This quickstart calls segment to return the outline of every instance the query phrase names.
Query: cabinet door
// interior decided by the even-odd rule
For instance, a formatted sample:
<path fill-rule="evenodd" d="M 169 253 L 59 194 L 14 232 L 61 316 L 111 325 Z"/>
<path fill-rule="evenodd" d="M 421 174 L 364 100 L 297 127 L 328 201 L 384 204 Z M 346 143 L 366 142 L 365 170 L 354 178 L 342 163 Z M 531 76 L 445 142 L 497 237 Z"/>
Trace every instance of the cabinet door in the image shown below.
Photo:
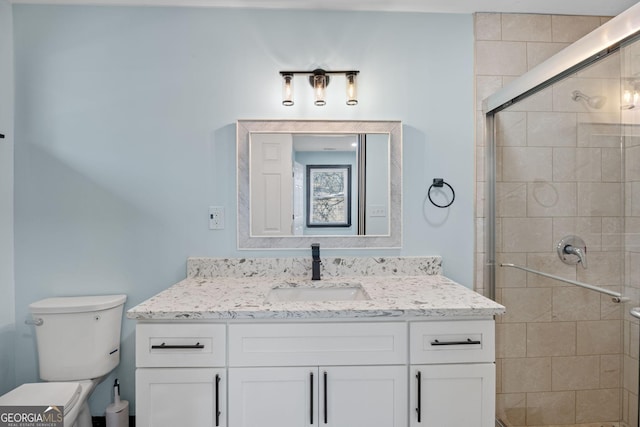
<path fill-rule="evenodd" d="M 136 372 L 136 425 L 143 427 L 173 427 L 178 426 L 201 427 L 226 427 L 225 411 L 226 407 L 226 387 L 224 370 L 211 368 L 138 368 Z"/>
<path fill-rule="evenodd" d="M 493 427 L 495 420 L 495 365 L 491 363 L 478 364 L 432 365 L 412 365 L 411 374 L 414 383 L 411 388 L 411 427 Z"/>
<path fill-rule="evenodd" d="M 318 414 L 318 367 L 266 367 L 262 368 L 229 368 L 229 426 L 238 427 L 302 427 L 319 425 Z"/>
<path fill-rule="evenodd" d="M 377 427 L 405 427 L 407 423 L 407 366 L 348 366 L 346 367 L 336 367 L 320 368 L 320 403 L 319 401 L 321 426 L 334 427 L 352 427 L 356 426 Z"/>

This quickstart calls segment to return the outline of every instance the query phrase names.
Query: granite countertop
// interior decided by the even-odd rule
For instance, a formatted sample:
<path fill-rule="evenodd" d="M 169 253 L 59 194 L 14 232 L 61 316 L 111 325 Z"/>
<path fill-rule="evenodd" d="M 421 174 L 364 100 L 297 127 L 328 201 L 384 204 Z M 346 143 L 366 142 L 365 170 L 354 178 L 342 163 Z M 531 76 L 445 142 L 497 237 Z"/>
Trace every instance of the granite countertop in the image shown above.
<path fill-rule="evenodd" d="M 414 276 L 362 276 L 334 277 L 313 282 L 306 278 L 281 277 L 189 277 L 127 311 L 127 318 L 139 320 L 214 320 L 237 319 L 309 319 L 435 317 L 488 317 L 504 313 L 505 307 L 439 274 Z M 360 285 L 369 296 L 370 300 L 348 301 L 304 301 L 266 302 L 267 295 L 273 287 L 297 287 L 340 286 Z"/>

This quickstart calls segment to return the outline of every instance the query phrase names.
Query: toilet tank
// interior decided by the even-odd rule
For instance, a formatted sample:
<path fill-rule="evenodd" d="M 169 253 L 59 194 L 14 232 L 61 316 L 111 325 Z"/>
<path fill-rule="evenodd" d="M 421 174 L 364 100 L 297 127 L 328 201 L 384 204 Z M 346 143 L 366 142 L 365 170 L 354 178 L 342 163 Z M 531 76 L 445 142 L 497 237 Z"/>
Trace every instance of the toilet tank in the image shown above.
<path fill-rule="evenodd" d="M 98 378 L 109 373 L 120 363 L 120 340 L 122 316 L 126 295 L 105 295 L 99 296 L 59 297 L 40 300 L 29 305 L 35 325 L 40 375 L 41 379 L 47 381 L 59 381 L 82 380 Z"/>

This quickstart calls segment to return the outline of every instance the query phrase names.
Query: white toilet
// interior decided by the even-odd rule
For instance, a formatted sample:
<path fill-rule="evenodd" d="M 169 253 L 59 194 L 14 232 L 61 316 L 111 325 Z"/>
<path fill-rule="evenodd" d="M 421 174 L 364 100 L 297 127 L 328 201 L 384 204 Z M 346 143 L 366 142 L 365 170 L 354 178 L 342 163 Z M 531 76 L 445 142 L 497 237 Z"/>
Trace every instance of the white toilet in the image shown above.
<path fill-rule="evenodd" d="M 118 365 L 120 360 L 120 337 L 123 308 L 127 295 L 106 295 L 50 298 L 32 303 L 29 307 L 35 325 L 40 375 L 41 379 L 48 382 L 24 384 L 0 397 L 0 405 L 15 405 L 64 406 L 64 427 L 92 427 L 91 416 L 88 403 L 88 399 L 98 383 Z"/>

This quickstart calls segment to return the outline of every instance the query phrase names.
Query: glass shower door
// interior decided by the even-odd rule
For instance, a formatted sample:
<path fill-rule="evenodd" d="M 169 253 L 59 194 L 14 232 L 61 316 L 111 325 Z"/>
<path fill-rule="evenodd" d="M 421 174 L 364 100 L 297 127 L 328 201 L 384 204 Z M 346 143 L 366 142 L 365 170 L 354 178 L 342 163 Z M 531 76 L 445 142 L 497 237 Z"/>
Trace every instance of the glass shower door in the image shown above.
<path fill-rule="evenodd" d="M 621 56 L 618 52 L 556 82 L 494 115 L 495 189 L 495 299 L 507 307 L 507 312 L 497 322 L 497 416 L 506 426 L 620 426 L 623 409 L 622 377 L 623 367 L 623 308 L 608 296 L 517 268 L 521 267 L 572 281 L 582 282 L 622 293 L 625 282 L 625 188 L 622 144 L 624 137 L 620 106 Z M 558 242 L 575 236 L 583 240 L 586 247 L 579 262 L 580 254 L 558 252 Z M 516 267 L 499 267 L 503 263 Z"/>
<path fill-rule="evenodd" d="M 640 306 L 640 109 L 640 43 L 637 39 L 624 44 L 621 48 L 621 118 L 623 134 L 622 147 L 624 163 L 625 209 L 625 254 L 626 264 L 624 286 L 624 294 L 631 300 L 625 305 L 622 329 L 623 333 L 622 375 L 622 421 L 631 427 L 640 427 L 638 412 L 639 346 L 639 338 L 640 334 L 639 319 L 631 314 L 633 309 Z"/>

